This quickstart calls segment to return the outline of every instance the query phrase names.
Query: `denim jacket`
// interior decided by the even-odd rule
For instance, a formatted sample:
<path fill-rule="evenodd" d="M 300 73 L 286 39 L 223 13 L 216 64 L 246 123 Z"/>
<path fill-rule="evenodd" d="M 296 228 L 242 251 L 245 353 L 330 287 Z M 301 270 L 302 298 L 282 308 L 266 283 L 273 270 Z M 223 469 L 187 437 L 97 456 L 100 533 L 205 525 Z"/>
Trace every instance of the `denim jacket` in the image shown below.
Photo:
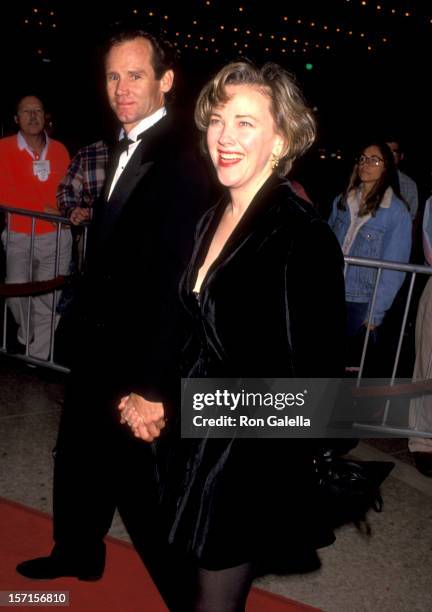
<path fill-rule="evenodd" d="M 414 220 L 417 214 L 418 210 L 418 189 L 416 184 L 414 180 L 410 177 L 404 173 L 398 170 L 399 186 L 401 195 L 407 203 L 408 205 L 411 218 Z"/>
<path fill-rule="evenodd" d="M 422 227 L 423 243 L 423 247 L 425 259 L 425 265 L 432 266 L 432 195 L 426 201 L 425 205 L 424 212 Z"/>
<path fill-rule="evenodd" d="M 411 230 L 412 224 L 410 215 L 404 203 L 396 197 L 392 189 L 388 187 L 375 216 L 369 214 L 362 217 L 362 221 L 356 230 L 349 245 L 345 246 L 344 255 L 405 263 L 409 261 L 411 249 Z M 370 303 L 372 299 L 377 273 L 377 269 L 350 265 L 347 270 L 345 282 L 346 290 L 346 300 L 351 302 Z M 372 320 L 373 325 L 381 324 L 386 312 L 390 307 L 405 278 L 405 273 L 397 272 L 383 269 L 380 280 Z M 357 214 L 359 203 L 359 192 L 354 190 L 349 193 L 346 210 L 340 210 L 337 206 L 340 196 L 335 197 L 329 223 L 342 247 L 351 224 L 351 220 Z"/>

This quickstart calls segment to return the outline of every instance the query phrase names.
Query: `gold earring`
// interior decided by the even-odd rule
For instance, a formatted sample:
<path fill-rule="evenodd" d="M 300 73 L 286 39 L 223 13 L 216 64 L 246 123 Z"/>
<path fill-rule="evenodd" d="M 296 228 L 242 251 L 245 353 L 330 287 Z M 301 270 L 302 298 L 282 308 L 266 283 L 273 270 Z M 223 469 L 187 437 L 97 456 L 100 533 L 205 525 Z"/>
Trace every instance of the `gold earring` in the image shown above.
<path fill-rule="evenodd" d="M 274 170 L 278 167 L 279 163 L 279 158 L 277 156 L 273 154 L 272 157 L 271 165 L 273 170 Z"/>

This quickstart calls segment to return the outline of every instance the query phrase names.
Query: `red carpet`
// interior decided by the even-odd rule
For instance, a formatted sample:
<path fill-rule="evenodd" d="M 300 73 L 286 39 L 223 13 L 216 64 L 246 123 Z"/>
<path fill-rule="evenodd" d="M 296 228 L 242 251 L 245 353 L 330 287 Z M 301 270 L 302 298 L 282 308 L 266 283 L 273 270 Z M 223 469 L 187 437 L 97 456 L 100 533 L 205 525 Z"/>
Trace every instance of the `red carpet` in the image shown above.
<path fill-rule="evenodd" d="M 106 571 L 102 580 L 89 583 L 70 578 L 64 578 L 51 581 L 30 581 L 18 575 L 15 571 L 16 564 L 22 560 L 48 553 L 50 549 L 51 527 L 51 519 L 45 514 L 10 501 L 0 499 L 0 591 L 69 591 L 70 604 L 69 609 L 76 612 L 165 612 L 166 608 L 138 556 L 130 545 L 112 538 L 108 538 Z M 254 588 L 248 600 L 247 612 L 321 612 L 315 608 Z M 48 609 L 48 606 L 39 606 L 39 609 Z M 50 605 L 49 609 L 59 608 Z"/>

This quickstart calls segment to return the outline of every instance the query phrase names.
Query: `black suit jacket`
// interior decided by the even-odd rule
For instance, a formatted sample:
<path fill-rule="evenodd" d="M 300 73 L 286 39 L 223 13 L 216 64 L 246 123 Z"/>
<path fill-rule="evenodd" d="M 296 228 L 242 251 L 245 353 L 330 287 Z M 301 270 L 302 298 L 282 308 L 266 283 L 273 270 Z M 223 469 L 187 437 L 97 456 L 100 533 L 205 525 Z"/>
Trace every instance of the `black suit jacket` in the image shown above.
<path fill-rule="evenodd" d="M 104 195 L 95 207 L 94 220 L 90 232 L 86 271 L 78 300 L 78 320 L 81 339 L 74 371 L 83 374 L 86 368 L 91 368 L 93 385 L 103 385 L 110 397 L 136 390 L 150 399 L 164 399 L 173 380 L 178 380 L 179 351 L 183 342 L 184 327 L 178 293 L 179 280 L 191 254 L 196 222 L 209 203 L 208 173 L 200 157 L 188 143 L 186 137 L 176 127 L 174 118 L 167 115 L 146 132 L 116 185 L 108 202 L 107 196 L 115 167 L 109 166 Z"/>

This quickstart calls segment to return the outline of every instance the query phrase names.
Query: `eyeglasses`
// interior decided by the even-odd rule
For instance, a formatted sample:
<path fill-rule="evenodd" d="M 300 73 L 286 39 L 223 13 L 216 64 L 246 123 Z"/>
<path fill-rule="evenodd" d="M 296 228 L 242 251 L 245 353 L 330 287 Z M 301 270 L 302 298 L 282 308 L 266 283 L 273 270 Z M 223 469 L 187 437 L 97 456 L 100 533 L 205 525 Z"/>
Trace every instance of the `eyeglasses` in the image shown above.
<path fill-rule="evenodd" d="M 372 156 L 360 155 L 358 159 L 358 164 L 362 165 L 366 164 L 375 166 L 379 166 L 381 162 L 385 161 L 381 158 L 377 156 Z"/>

